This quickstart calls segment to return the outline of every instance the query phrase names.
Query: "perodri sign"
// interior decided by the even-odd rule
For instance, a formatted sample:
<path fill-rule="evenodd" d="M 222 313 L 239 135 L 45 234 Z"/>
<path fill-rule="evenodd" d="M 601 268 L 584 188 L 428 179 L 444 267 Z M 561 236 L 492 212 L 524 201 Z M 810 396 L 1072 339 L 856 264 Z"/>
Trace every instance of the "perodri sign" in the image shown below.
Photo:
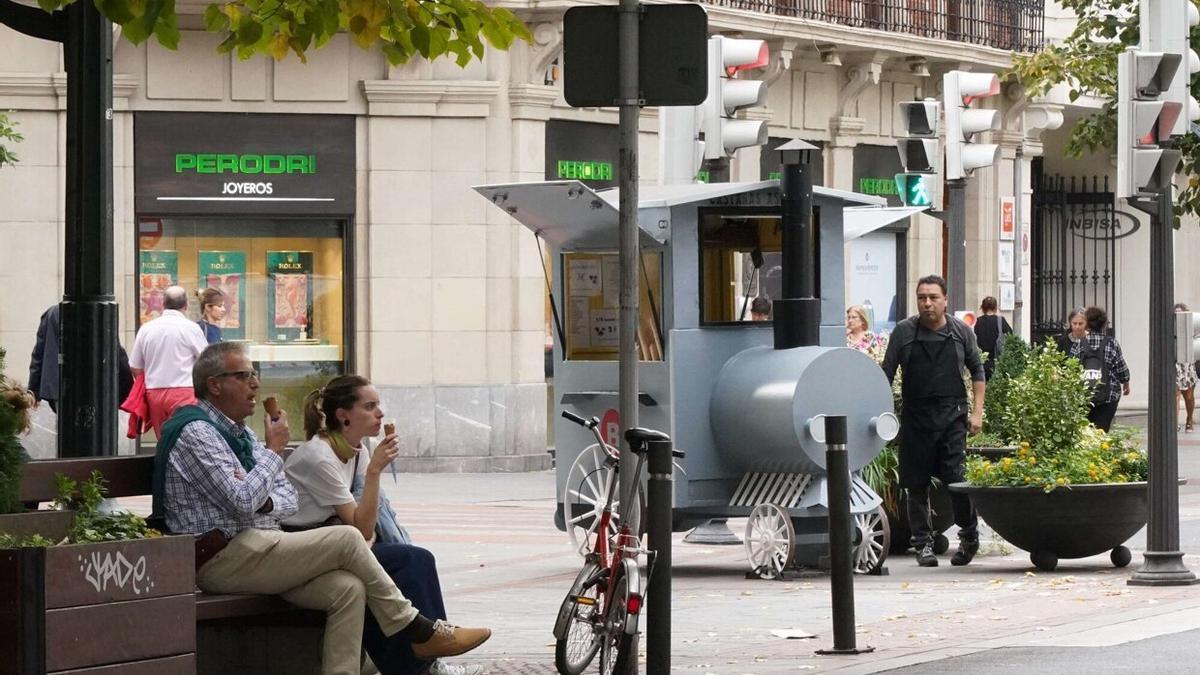
<path fill-rule="evenodd" d="M 1075 217 L 1071 218 L 1068 224 L 1069 229 L 1074 236 L 1086 239 L 1101 240 L 1115 240 L 1130 236 L 1140 229 L 1140 220 L 1130 213 L 1115 210 L 1109 213 L 1098 214 L 1094 216 Z"/>

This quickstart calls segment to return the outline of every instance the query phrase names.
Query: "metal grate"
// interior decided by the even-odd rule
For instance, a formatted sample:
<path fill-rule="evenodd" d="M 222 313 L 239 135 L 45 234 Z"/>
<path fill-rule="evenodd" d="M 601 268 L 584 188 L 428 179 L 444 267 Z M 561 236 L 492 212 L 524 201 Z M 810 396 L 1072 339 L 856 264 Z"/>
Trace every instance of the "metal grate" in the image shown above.
<path fill-rule="evenodd" d="M 1044 46 L 1044 0 L 700 0 L 711 5 L 892 32 L 903 33 L 936 39 L 974 44 L 1020 52 L 1037 52 Z"/>
<path fill-rule="evenodd" d="M 1107 177 L 1069 177 L 1040 175 L 1040 162 L 1035 162 L 1031 253 L 1032 257 L 1032 331 L 1035 342 L 1064 333 L 1068 329 L 1067 314 L 1074 308 L 1094 305 L 1105 309 L 1109 318 L 1109 335 L 1114 330 L 1116 311 L 1116 239 L 1128 233 L 1127 222 L 1115 213 L 1115 195 L 1110 189 Z"/>
<path fill-rule="evenodd" d="M 812 479 L 812 475 L 796 473 L 765 473 L 751 472 L 744 475 L 730 502 L 730 506 L 739 506 L 752 507 L 767 503 L 776 504 L 785 508 L 798 508 L 801 500 Z"/>

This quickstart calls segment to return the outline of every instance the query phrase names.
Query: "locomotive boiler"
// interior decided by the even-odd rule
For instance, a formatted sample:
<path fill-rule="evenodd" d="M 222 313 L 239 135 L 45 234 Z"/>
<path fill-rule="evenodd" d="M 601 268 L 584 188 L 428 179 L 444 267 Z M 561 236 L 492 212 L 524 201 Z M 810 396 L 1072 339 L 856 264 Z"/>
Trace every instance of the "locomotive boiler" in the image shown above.
<path fill-rule="evenodd" d="M 882 198 L 815 186 L 801 205 L 791 203 L 798 190 L 781 191 L 780 180 L 758 182 L 641 187 L 638 220 L 641 237 L 639 351 L 639 426 L 665 430 L 687 455 L 675 465 L 673 525 L 680 532 L 715 518 L 747 518 L 744 542 L 751 571 L 764 578 L 777 578 L 796 565 L 823 567 L 828 551 L 824 416 L 847 415 L 850 469 L 856 472 L 872 460 L 898 430 L 890 387 L 872 358 L 844 347 L 844 242 L 909 215 L 919 209 L 886 207 Z M 558 504 L 555 521 L 577 548 L 591 535 L 609 467 L 583 430 L 560 419 L 562 410 L 600 419 L 607 441 L 617 444 L 618 190 L 594 191 L 577 180 L 480 186 L 475 190 L 549 244 L 554 327 L 552 392 Z M 856 530 L 856 570 L 880 571 L 889 548 L 889 531 L 880 498 L 854 473 L 851 494 Z"/>

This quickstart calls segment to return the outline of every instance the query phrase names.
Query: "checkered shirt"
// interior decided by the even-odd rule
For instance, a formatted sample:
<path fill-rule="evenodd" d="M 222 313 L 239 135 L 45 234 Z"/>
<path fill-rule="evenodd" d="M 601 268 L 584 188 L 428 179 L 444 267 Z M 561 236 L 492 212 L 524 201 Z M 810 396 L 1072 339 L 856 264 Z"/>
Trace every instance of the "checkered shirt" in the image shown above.
<path fill-rule="evenodd" d="M 1108 393 L 1103 403 L 1118 401 L 1121 397 L 1123 385 L 1130 381 L 1130 373 L 1121 349 L 1115 338 L 1107 337 L 1104 352 L 1104 359 L 1109 371 Z M 1098 349 L 1106 336 L 1089 332 L 1085 336 L 1091 350 Z M 1067 355 L 1072 357 L 1079 358 L 1081 350 L 1082 340 L 1072 342 Z"/>
<path fill-rule="evenodd" d="M 201 534 L 217 527 L 231 537 L 248 528 L 279 529 L 279 522 L 297 512 L 298 493 L 286 478 L 281 457 L 264 446 L 249 428 L 232 420 L 205 400 L 197 402 L 214 423 L 235 437 L 247 433 L 254 448 L 255 467 L 247 473 L 217 428 L 202 422 L 191 422 L 185 426 L 170 453 L 165 482 L 165 509 L 167 526 L 173 533 Z M 274 510 L 265 514 L 257 513 L 270 496 Z"/>

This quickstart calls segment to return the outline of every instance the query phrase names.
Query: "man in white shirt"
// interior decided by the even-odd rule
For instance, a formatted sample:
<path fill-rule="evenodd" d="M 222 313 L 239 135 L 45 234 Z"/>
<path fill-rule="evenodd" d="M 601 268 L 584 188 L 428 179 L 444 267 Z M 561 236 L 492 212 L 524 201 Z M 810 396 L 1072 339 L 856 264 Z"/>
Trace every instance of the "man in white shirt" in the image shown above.
<path fill-rule="evenodd" d="M 135 376 L 144 374 L 149 421 L 156 434 L 160 435 L 162 425 L 178 407 L 196 402 L 192 380 L 192 369 L 199 356 L 207 346 L 207 341 L 201 328 L 184 314 L 187 308 L 187 293 L 181 286 L 170 286 L 164 293 L 164 310 L 161 316 L 143 325 L 137 333 L 129 363 Z"/>

